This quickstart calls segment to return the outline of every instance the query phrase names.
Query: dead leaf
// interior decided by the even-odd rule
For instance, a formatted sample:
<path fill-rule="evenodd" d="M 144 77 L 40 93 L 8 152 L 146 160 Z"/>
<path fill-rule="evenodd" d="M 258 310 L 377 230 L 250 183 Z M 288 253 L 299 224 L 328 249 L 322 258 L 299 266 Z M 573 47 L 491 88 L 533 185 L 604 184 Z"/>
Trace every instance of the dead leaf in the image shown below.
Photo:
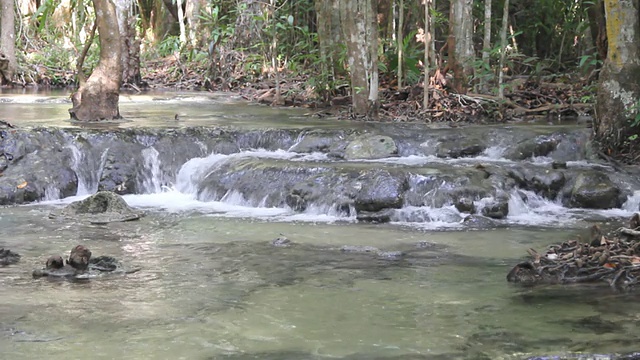
<path fill-rule="evenodd" d="M 22 189 L 26 187 L 28 185 L 27 181 L 24 181 L 24 182 L 18 185 L 17 186 L 18 189 Z"/>

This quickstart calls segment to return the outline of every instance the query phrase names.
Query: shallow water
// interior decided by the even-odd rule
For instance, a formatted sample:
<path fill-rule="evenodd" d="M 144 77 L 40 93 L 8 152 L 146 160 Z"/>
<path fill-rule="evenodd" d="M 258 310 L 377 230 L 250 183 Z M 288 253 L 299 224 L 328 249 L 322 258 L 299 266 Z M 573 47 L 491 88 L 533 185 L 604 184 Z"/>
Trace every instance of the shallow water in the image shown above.
<path fill-rule="evenodd" d="M 509 286 L 504 278 L 510 267 L 519 261 L 528 247 L 541 248 L 582 230 L 526 229 L 521 228 L 468 232 L 425 232 L 389 225 L 370 225 L 279 222 L 209 216 L 192 212 L 174 213 L 152 211 L 141 221 L 104 226 L 74 225 L 47 218 L 52 205 L 0 208 L 0 247 L 7 247 L 23 255 L 19 264 L 0 269 L 0 335 L 1 359 L 79 358 L 88 353 L 94 359 L 218 359 L 407 358 L 408 354 L 424 359 L 523 358 L 525 354 L 576 351 L 605 352 L 631 350 L 638 338 L 637 323 L 640 304 L 635 295 L 616 294 L 606 289 L 525 289 Z M 31 278 L 31 270 L 40 266 L 49 254 L 64 254 L 78 242 L 89 246 L 94 255 L 114 255 L 130 266 L 143 267 L 139 273 L 75 282 Z M 341 252 L 342 245 L 362 245 L 405 252 L 403 260 L 387 260 L 370 253 Z M 297 244 L 291 247 L 275 247 L 269 242 L 282 233 Z"/>
<path fill-rule="evenodd" d="M 637 208 L 640 192 L 633 195 L 623 209 L 600 211 L 567 209 L 554 202 L 532 197 L 526 205 L 513 196 L 509 216 L 493 231 L 460 231 L 459 217 L 450 216 L 448 208 L 403 209 L 409 220 L 383 225 L 356 224 L 353 216 L 312 209 L 302 214 L 283 208 L 256 207 L 232 194 L 220 201 L 199 202 L 179 174 L 171 174 L 172 184 L 162 184 L 150 163 L 147 193 L 124 196 L 128 203 L 149 213 L 140 221 L 99 226 L 70 223 L 47 218 L 50 211 L 77 198 L 57 199 L 36 205 L 0 208 L 0 246 L 22 254 L 20 263 L 0 269 L 0 359 L 325 359 L 521 359 L 531 355 L 577 352 L 627 352 L 638 350 L 640 302 L 637 294 L 620 294 L 605 288 L 550 287 L 531 289 L 507 285 L 506 273 L 525 256 L 527 247 L 538 249 L 586 233 L 587 219 L 609 220 L 627 216 Z M 368 126 L 309 118 L 308 110 L 274 109 L 251 105 L 223 94 L 160 93 L 121 97 L 121 112 L 129 121 L 105 127 L 172 127 L 222 125 L 254 127 Z M 31 278 L 31 270 L 41 267 L 50 254 L 66 255 L 78 243 L 87 245 L 95 255 L 110 255 L 121 259 L 126 266 L 143 268 L 138 273 L 73 282 Z M 68 94 L 7 94 L 0 91 L 0 117 L 22 126 L 79 126 L 68 121 Z M 446 161 L 435 157 L 409 157 L 374 160 L 381 166 L 415 166 Z M 234 156 L 297 160 L 300 153 L 254 150 Z M 403 251 L 401 260 L 375 254 L 342 251 L 342 246 L 370 246 L 385 251 Z M 457 160 L 461 165 L 478 162 L 506 162 L 499 153 L 487 153 L 477 158 Z M 290 247 L 274 247 L 270 242 L 283 234 L 296 244 Z M 95 188 L 89 175 L 81 185 L 84 190 Z M 299 161 L 316 161 L 317 154 L 302 155 Z M 186 167 L 183 174 L 188 178 L 199 169 Z"/>
<path fill-rule="evenodd" d="M 280 128 L 312 126 L 333 127 L 339 125 L 334 122 L 311 117 L 307 115 L 316 112 L 312 109 L 273 108 L 248 102 L 240 97 L 222 93 L 196 92 L 146 92 L 142 94 L 120 94 L 120 111 L 123 121 L 112 123 L 82 123 L 69 121 L 68 109 L 72 107 L 68 91 L 53 91 L 49 93 L 11 93 L 6 90 L 0 90 L 0 119 L 5 119 L 18 126 L 40 126 L 110 128 L 147 127 L 164 128 L 170 127 L 211 126 L 266 127 L 278 125 Z M 175 120 L 177 114 L 179 121 Z"/>

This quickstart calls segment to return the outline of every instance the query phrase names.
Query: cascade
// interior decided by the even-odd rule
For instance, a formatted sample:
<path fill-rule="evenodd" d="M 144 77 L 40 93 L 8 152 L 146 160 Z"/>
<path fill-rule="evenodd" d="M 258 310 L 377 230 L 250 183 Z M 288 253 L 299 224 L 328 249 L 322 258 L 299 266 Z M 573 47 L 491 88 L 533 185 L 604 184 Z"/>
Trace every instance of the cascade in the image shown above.
<path fill-rule="evenodd" d="M 142 149 L 142 155 L 144 163 L 144 167 L 142 170 L 141 178 L 142 178 L 140 191 L 144 193 L 158 193 L 162 191 L 162 173 L 160 167 L 159 153 L 153 146 Z"/>
<path fill-rule="evenodd" d="M 97 192 L 100 179 L 102 175 L 107 158 L 109 149 L 108 148 L 103 151 L 98 162 L 88 158 L 89 154 L 85 151 L 81 150 L 76 143 L 72 142 L 67 147 L 72 151 L 72 169 L 76 174 L 78 181 L 77 196 L 89 195 Z M 96 162 L 98 166 L 96 167 Z"/>

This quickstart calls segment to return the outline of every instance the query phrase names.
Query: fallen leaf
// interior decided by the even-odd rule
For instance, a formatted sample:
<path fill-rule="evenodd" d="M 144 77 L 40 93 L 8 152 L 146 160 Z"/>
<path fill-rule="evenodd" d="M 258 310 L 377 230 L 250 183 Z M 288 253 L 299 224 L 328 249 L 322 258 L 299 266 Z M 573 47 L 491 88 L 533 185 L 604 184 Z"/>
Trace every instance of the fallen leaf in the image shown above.
<path fill-rule="evenodd" d="M 18 185 L 17 186 L 18 189 L 22 189 L 26 187 L 28 185 L 27 181 L 24 181 L 24 182 Z"/>

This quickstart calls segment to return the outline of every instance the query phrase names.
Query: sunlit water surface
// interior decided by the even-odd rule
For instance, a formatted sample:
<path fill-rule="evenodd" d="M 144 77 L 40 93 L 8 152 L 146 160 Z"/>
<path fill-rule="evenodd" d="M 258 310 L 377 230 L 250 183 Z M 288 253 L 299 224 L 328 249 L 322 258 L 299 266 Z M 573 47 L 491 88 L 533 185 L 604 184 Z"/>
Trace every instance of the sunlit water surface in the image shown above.
<path fill-rule="evenodd" d="M 523 289 L 507 285 L 505 275 L 530 247 L 539 248 L 582 231 L 520 228 L 465 232 L 426 232 L 388 225 L 383 226 L 328 223 L 267 221 L 213 216 L 192 212 L 150 212 L 142 221 L 101 226 L 82 225 L 47 219 L 53 205 L 0 208 L 0 244 L 23 255 L 19 264 L 0 269 L 0 358 L 13 359 L 64 358 L 121 359 L 231 359 L 406 358 L 409 354 L 418 358 L 464 359 L 469 358 L 523 358 L 530 354 L 584 351 L 602 352 L 630 350 L 637 344 L 640 307 L 637 295 L 617 294 L 607 289 Z M 126 265 L 142 267 L 139 273 L 75 282 L 31 278 L 31 270 L 40 267 L 49 254 L 64 254 L 78 242 L 89 246 L 94 255 L 104 254 L 119 257 Z M 343 245 L 363 245 L 406 253 L 402 260 L 388 260 L 371 253 L 356 253 L 341 251 Z M 291 247 L 274 247 L 270 242 L 282 233 L 297 244 Z"/>

